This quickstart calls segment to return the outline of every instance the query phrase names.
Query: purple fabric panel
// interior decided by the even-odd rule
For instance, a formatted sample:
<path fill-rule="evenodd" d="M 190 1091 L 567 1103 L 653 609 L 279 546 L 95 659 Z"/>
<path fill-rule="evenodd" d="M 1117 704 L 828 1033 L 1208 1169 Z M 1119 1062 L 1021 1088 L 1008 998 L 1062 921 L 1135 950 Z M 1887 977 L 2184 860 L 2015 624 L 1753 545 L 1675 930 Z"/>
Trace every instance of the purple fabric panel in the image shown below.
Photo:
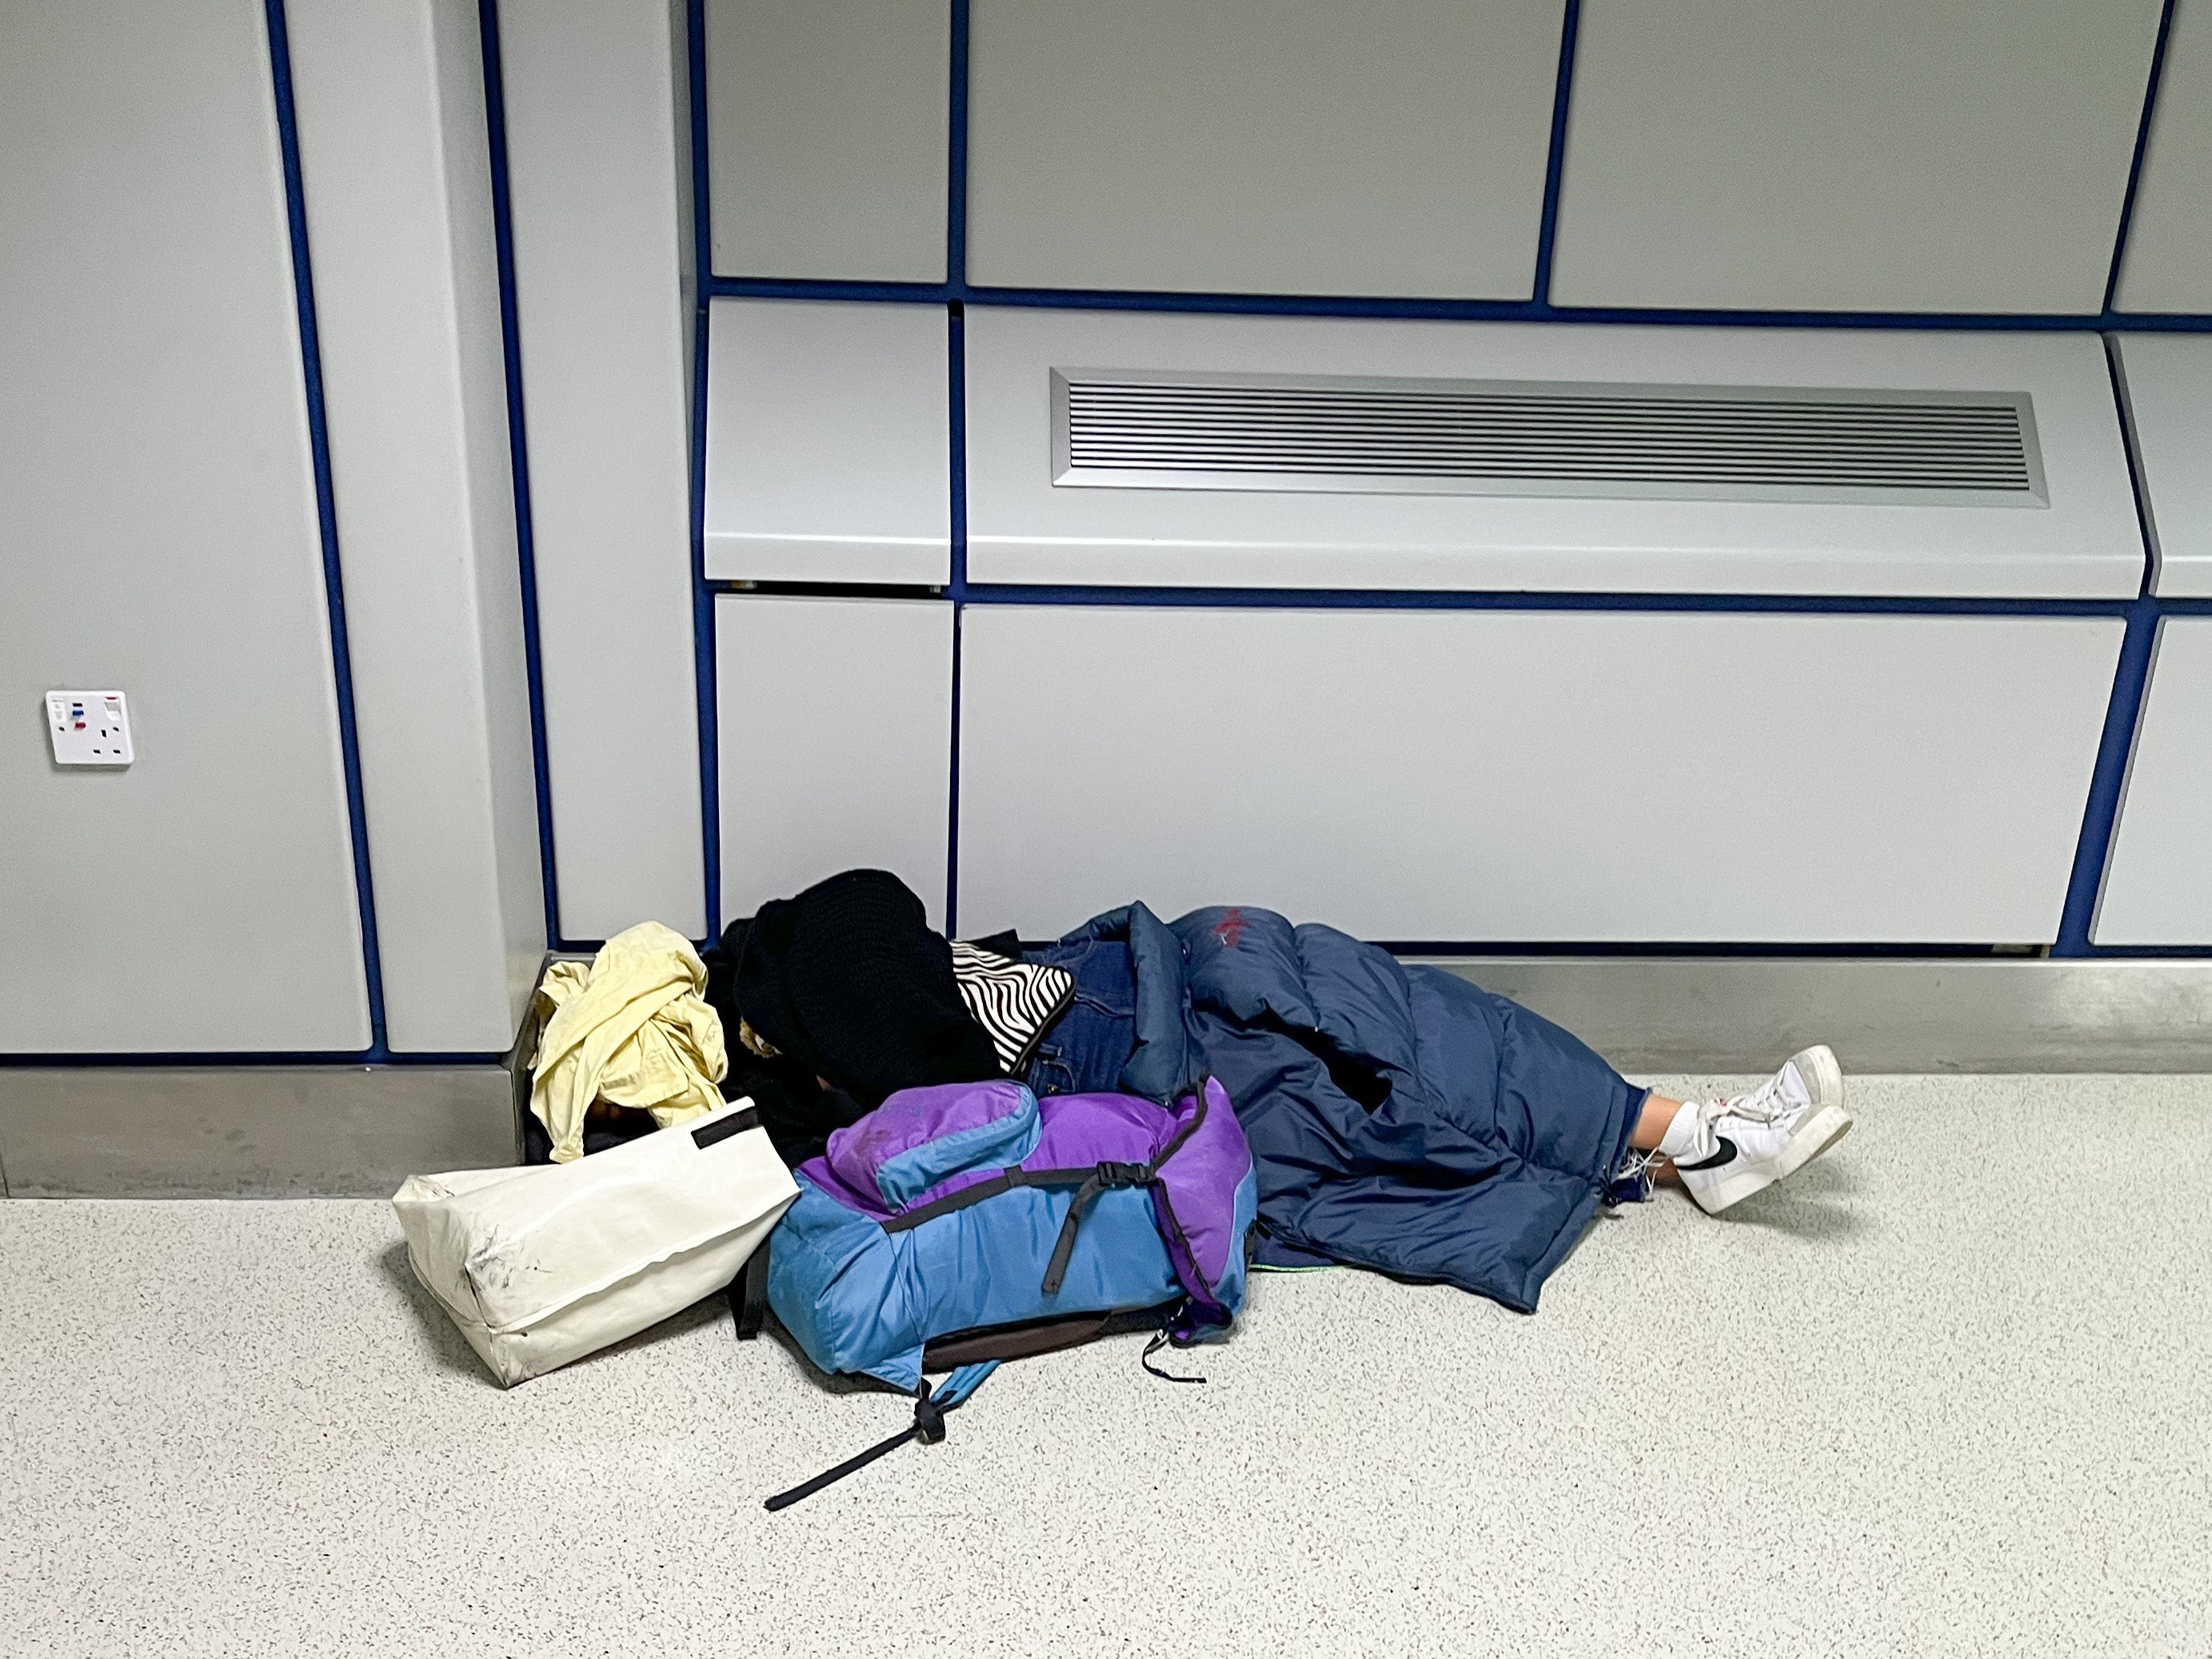
<path fill-rule="evenodd" d="M 901 1091 L 854 1123 L 835 1131 L 829 1138 L 825 1158 L 848 1188 L 856 1191 L 878 1189 L 882 1165 L 915 1148 L 1012 1116 L 1024 1110 L 1025 1088 L 1016 1081 L 946 1085 Z"/>
<path fill-rule="evenodd" d="M 1021 1161 L 1025 1169 L 1082 1168 L 1101 1162 L 1149 1163 L 1173 1135 L 1177 1119 L 1170 1110 L 1146 1099 L 1116 1093 L 1048 1097 L 1038 1103 L 1045 1121 L 1037 1148 Z"/>
<path fill-rule="evenodd" d="M 1194 1255 L 1188 1234 L 1178 1237 L 1176 1224 L 1171 1224 L 1171 1212 L 1164 1204 L 1160 1192 L 1156 1188 L 1152 1194 L 1155 1218 L 1175 1276 L 1190 1295 L 1188 1308 L 1218 1308 L 1218 1298 L 1214 1291 L 1216 1278 L 1209 1277 Z"/>
<path fill-rule="evenodd" d="M 1229 1269 L 1231 1250 L 1242 1247 L 1234 1222 L 1234 1195 L 1237 1184 L 1253 1167 L 1252 1155 L 1226 1091 L 1219 1082 L 1209 1078 L 1205 1084 L 1206 1108 L 1203 1121 L 1160 1171 L 1160 1182 L 1195 1260 L 1194 1266 L 1207 1287 L 1217 1285 Z M 1186 1120 L 1199 1109 L 1194 1095 L 1179 1103 L 1178 1121 Z M 1170 1238 L 1171 1256 L 1182 1254 L 1174 1249 L 1172 1231 L 1164 1224 L 1163 1231 Z"/>
<path fill-rule="evenodd" d="M 856 1189 L 842 1178 L 825 1157 L 817 1157 L 801 1164 L 795 1173 L 805 1178 L 837 1203 L 879 1221 L 888 1219 L 894 1213 L 872 1188 Z"/>
<path fill-rule="evenodd" d="M 1048 1096 L 1037 1102 L 1042 1127 L 1036 1148 L 1018 1161 L 1028 1170 L 1087 1168 L 1100 1162 L 1149 1163 L 1173 1133 L 1177 1120 L 1166 1109 L 1152 1102 L 1118 1094 Z M 918 1207 L 997 1173 L 1003 1164 L 965 1170 L 938 1183 L 903 1208 Z"/>

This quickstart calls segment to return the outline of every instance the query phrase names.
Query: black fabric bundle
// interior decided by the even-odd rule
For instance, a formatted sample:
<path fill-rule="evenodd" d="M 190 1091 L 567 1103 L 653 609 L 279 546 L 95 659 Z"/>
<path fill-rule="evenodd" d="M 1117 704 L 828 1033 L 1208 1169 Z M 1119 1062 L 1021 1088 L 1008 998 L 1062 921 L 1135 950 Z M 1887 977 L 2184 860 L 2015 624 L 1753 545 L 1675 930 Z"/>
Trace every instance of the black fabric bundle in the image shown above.
<path fill-rule="evenodd" d="M 817 1154 L 830 1130 L 853 1121 L 900 1089 L 1004 1076 L 990 1036 L 969 1014 L 956 983 L 951 945 L 928 925 L 922 902 L 895 875 L 878 870 L 853 870 L 830 878 L 792 898 L 766 903 L 754 918 L 733 922 L 705 956 L 709 977 L 706 998 L 722 1017 L 732 1070 L 721 1086 L 728 1099 L 750 1093 L 779 1151 L 790 1163 Z M 770 1060 L 751 1054 L 739 1038 L 740 1020 L 778 1053 Z"/>

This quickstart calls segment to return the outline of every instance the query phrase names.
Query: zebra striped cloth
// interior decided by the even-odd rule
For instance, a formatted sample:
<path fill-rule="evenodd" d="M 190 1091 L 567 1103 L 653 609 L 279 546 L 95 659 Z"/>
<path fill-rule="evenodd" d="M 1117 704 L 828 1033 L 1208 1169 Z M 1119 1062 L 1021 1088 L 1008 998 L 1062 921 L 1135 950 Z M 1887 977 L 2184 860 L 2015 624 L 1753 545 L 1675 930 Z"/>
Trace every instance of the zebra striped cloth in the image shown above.
<path fill-rule="evenodd" d="M 969 1013 L 988 1034 L 1008 1076 L 1021 1078 L 1041 1037 L 1073 1001 L 1074 976 L 1063 968 L 1018 962 L 962 941 L 951 942 L 958 991 Z"/>

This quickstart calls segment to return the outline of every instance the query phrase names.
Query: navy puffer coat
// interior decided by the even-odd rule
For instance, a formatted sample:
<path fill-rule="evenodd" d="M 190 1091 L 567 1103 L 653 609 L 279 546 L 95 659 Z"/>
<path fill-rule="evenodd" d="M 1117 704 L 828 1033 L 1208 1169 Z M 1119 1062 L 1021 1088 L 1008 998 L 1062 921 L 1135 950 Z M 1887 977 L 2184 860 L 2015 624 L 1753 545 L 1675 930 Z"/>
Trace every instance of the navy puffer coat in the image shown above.
<path fill-rule="evenodd" d="M 1525 1312 L 1609 1195 L 1644 1097 L 1583 1042 L 1540 1017 L 1441 969 L 1402 964 L 1388 952 L 1322 925 L 1295 926 L 1266 909 L 1212 907 L 1164 925 L 1140 902 L 1099 917 L 1057 944 L 1028 954 L 1076 973 L 1077 1001 L 1041 1045 L 1030 1079 L 1039 1093 L 1121 1090 L 1167 1102 L 1208 1073 L 1226 1085 L 1251 1145 L 1260 1174 L 1261 1263 L 1290 1267 L 1328 1261 L 1365 1266 L 1409 1279 L 1451 1283 Z"/>

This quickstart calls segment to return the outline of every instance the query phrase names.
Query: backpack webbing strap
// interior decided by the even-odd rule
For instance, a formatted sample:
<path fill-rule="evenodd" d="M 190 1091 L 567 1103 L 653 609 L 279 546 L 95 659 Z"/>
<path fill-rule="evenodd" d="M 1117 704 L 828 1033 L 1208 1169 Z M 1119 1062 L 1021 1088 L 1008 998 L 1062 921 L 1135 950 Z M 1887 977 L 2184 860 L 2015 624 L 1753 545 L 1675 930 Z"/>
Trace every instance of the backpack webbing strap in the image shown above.
<path fill-rule="evenodd" d="M 1056 1294 L 1062 1286 L 1084 1216 L 1091 1202 L 1099 1193 L 1111 1188 L 1149 1186 L 1156 1177 L 1157 1165 L 1129 1163 L 1103 1162 L 1092 1165 L 1063 1169 L 1030 1170 L 1016 1164 L 933 1201 L 896 1215 L 881 1224 L 886 1234 L 903 1231 L 954 1211 L 968 1208 L 1018 1188 L 1051 1188 L 1075 1187 L 1074 1199 L 1061 1228 L 1040 1289 L 1047 1295 Z"/>
<path fill-rule="evenodd" d="M 728 1297 L 732 1313 L 737 1337 L 743 1341 L 757 1338 L 763 1328 L 767 1309 L 769 1250 L 769 1241 L 764 1239 L 748 1258 L 739 1273 L 728 1288 Z"/>
<path fill-rule="evenodd" d="M 1195 1112 L 1149 1164 L 1099 1162 L 1086 1173 L 1079 1170 L 1026 1170 L 1017 1165 L 1001 1172 L 1010 1185 L 1064 1185 L 1078 1176 L 1081 1178 L 1067 1215 L 1062 1225 L 1040 1287 L 1045 1295 L 1056 1295 L 1062 1288 L 1084 1216 L 1091 1201 L 1104 1190 L 1155 1186 L 1161 1170 L 1206 1121 L 1207 1077 L 1194 1088 Z M 1180 1242 L 1182 1231 L 1163 1194 L 1160 1207 Z M 1196 1293 L 1204 1286 L 1189 1286 Z"/>
<path fill-rule="evenodd" d="M 988 1361 L 956 1369 L 934 1395 L 927 1379 L 920 1384 L 914 1424 L 905 1430 L 797 1486 L 764 1500 L 764 1508 L 771 1512 L 785 1509 L 847 1477 L 913 1439 L 929 1445 L 945 1438 L 945 1414 L 964 1402 L 997 1366 L 998 1361 Z"/>
<path fill-rule="evenodd" d="M 1152 1167 L 1143 1164 L 1100 1162 L 1079 1186 L 1060 1231 L 1040 1287 L 1044 1295 L 1055 1295 L 1060 1291 L 1072 1259 L 1080 1226 L 1090 1202 L 1104 1190 L 1148 1186 L 1155 1177 Z"/>
<path fill-rule="evenodd" d="M 1180 1376 L 1165 1371 L 1152 1364 L 1152 1356 L 1173 1340 L 1169 1331 L 1163 1330 L 1150 1340 L 1140 1357 L 1140 1366 L 1149 1374 L 1161 1380 L 1175 1383 L 1205 1384 L 1207 1379 L 1198 1376 Z"/>

